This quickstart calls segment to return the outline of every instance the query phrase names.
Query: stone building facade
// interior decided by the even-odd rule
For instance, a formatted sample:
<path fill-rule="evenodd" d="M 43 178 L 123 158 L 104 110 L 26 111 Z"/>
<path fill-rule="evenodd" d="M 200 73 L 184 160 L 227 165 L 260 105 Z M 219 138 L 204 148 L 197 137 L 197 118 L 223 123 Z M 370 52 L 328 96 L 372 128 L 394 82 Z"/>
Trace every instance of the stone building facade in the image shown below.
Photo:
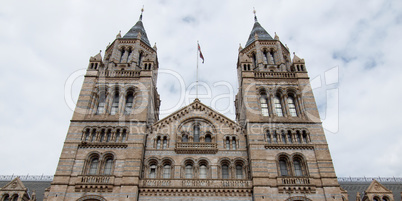
<path fill-rule="evenodd" d="M 144 28 L 141 15 L 140 20 L 122 37 L 119 33 L 114 42 L 107 47 L 103 59 L 101 54 L 91 57 L 76 107 L 71 122 L 53 181 L 43 200 L 51 201 L 62 200 L 86 201 L 125 200 L 153 201 L 158 200 L 181 200 L 185 201 L 212 200 L 260 201 L 267 200 L 346 200 L 337 179 L 311 87 L 304 60 L 294 55 L 292 60 L 289 49 L 283 45 L 278 36 L 272 37 L 259 23 L 256 17 L 252 31 L 244 48 L 240 46 L 237 65 L 239 88 L 235 103 L 236 107 L 236 122 L 208 107 L 197 99 L 189 105 L 160 120 L 159 116 L 160 98 L 156 88 L 159 68 L 156 46 L 151 46 Z"/>

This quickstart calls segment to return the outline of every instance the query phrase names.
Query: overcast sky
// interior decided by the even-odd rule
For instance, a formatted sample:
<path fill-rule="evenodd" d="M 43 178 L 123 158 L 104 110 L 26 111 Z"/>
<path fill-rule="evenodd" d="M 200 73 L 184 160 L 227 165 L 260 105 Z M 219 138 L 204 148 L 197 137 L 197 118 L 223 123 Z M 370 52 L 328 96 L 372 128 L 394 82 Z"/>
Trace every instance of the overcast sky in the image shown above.
<path fill-rule="evenodd" d="M 143 22 L 151 44 L 157 43 L 160 72 L 157 88 L 161 96 L 163 116 L 187 103 L 180 101 L 181 88 L 177 79 L 170 74 L 161 72 L 176 72 L 180 74 L 187 88 L 195 81 L 196 55 L 196 44 L 199 39 L 206 63 L 200 65 L 200 82 L 205 82 L 211 90 L 211 96 L 201 100 L 234 120 L 233 94 L 237 93 L 237 81 L 236 66 L 239 43 L 244 47 L 253 25 L 253 7 L 256 7 L 259 23 L 273 36 L 277 33 L 281 41 L 300 57 L 305 59 L 326 133 L 337 175 L 342 176 L 402 176 L 402 135 L 400 126 L 402 122 L 402 68 L 401 64 L 402 30 L 402 1 L 354 0 L 328 0 L 324 1 L 304 0 L 255 0 L 251 1 L 229 0 L 223 1 L 197 0 L 122 1 L 92 0 L 82 1 L 42 0 L 37 1 L 23 0 L 19 1 L 3 1 L 0 10 L 0 94 L 0 141 L 1 175 L 21 174 L 40 175 L 54 175 L 73 111 L 66 102 L 65 93 L 76 101 L 83 79 L 80 75 L 69 90 L 65 90 L 66 81 L 79 75 L 81 69 L 86 69 L 90 57 L 105 49 L 107 44 L 113 41 L 120 29 L 123 35 L 137 22 L 141 8 L 145 4 Z M 200 88 L 200 93 L 205 94 L 206 90 Z"/>

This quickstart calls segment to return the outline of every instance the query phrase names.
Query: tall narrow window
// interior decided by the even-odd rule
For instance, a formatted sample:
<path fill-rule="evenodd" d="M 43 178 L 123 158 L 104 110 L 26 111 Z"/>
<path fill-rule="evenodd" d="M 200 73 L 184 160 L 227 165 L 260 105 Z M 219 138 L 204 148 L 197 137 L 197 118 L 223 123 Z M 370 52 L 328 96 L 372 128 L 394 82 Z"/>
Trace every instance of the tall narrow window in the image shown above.
<path fill-rule="evenodd" d="M 119 93 L 117 90 L 114 95 L 114 96 L 111 109 L 111 113 L 109 114 L 114 115 L 118 112 L 119 102 Z"/>
<path fill-rule="evenodd" d="M 116 133 L 115 136 L 116 134 L 115 138 L 115 142 L 119 142 L 120 138 L 119 140 L 120 136 L 120 131 L 121 130 L 117 129 Z"/>
<path fill-rule="evenodd" d="M 167 165 L 164 165 L 163 170 L 163 178 L 170 178 L 171 176 L 170 177 L 171 173 L 171 166 L 169 164 L 165 164 Z"/>
<path fill-rule="evenodd" d="M 89 141 L 94 142 L 96 139 L 96 131 L 97 130 L 93 129 L 91 137 L 91 140 Z"/>
<path fill-rule="evenodd" d="M 200 130 L 200 129 L 199 125 L 195 125 L 194 128 L 194 142 L 199 142 Z"/>
<path fill-rule="evenodd" d="M 126 52 L 124 48 L 122 48 L 121 53 L 120 63 L 123 63 L 124 56 L 125 52 Z"/>
<path fill-rule="evenodd" d="M 103 128 L 100 135 L 100 142 L 103 142 L 105 139 L 105 131 Z"/>
<path fill-rule="evenodd" d="M 230 140 L 228 136 L 226 139 L 226 149 L 229 150 L 230 148 Z"/>
<path fill-rule="evenodd" d="M 90 139 L 90 129 L 87 129 L 86 132 L 85 137 L 85 141 L 87 141 L 87 143 Z"/>
<path fill-rule="evenodd" d="M 14 195 L 13 200 L 14 201 L 18 201 L 19 196 L 18 195 Z"/>
<path fill-rule="evenodd" d="M 281 117 L 283 116 L 283 114 L 281 102 L 280 98 L 277 96 L 275 96 L 274 99 L 275 110 L 277 115 Z"/>
<path fill-rule="evenodd" d="M 288 97 L 288 99 L 287 100 L 290 114 L 292 117 L 296 117 L 297 115 L 295 103 L 293 97 Z"/>
<path fill-rule="evenodd" d="M 299 131 L 296 131 L 296 139 L 299 144 L 301 144 L 301 136 Z"/>
<path fill-rule="evenodd" d="M 124 129 L 122 134 L 122 138 L 121 140 L 123 143 L 126 139 L 126 130 Z"/>
<path fill-rule="evenodd" d="M 110 175 L 112 170 L 113 160 L 110 158 L 108 158 L 105 163 L 104 172 L 105 175 Z"/>
<path fill-rule="evenodd" d="M 137 64 L 140 68 L 142 59 L 143 56 L 143 52 L 141 52 L 139 53 L 138 62 Z"/>
<path fill-rule="evenodd" d="M 269 143 L 271 143 L 271 135 L 269 130 L 267 130 L 267 134 L 266 135 L 268 144 Z"/>
<path fill-rule="evenodd" d="M 278 141 L 277 137 L 278 138 L 276 131 L 274 131 L 273 136 L 273 142 L 275 143 L 279 142 Z"/>
<path fill-rule="evenodd" d="M 262 95 L 264 96 L 261 96 L 260 101 L 262 113 L 263 116 L 269 116 L 268 106 L 267 99 L 266 95 Z"/>
<path fill-rule="evenodd" d="M 222 179 L 228 179 L 229 177 L 229 169 L 228 165 L 222 165 Z"/>
<path fill-rule="evenodd" d="M 305 131 L 304 130 L 302 135 L 303 139 L 303 142 L 306 143 L 307 143 L 307 135 Z"/>
<path fill-rule="evenodd" d="M 295 171 L 295 176 L 303 176 L 301 164 L 299 159 L 295 159 L 293 162 Z"/>
<path fill-rule="evenodd" d="M 166 149 L 167 147 L 167 137 L 164 137 L 163 140 L 163 149 Z"/>
<path fill-rule="evenodd" d="M 272 50 L 270 53 L 270 55 L 272 59 L 272 63 L 275 64 L 275 54 Z"/>
<path fill-rule="evenodd" d="M 9 196 L 7 193 L 6 195 L 5 195 L 3 200 L 6 201 L 10 201 Z"/>
<path fill-rule="evenodd" d="M 89 168 L 89 175 L 96 175 L 97 173 L 98 168 L 99 160 L 98 158 L 93 158 L 91 161 Z"/>
<path fill-rule="evenodd" d="M 283 144 L 286 144 L 286 136 L 284 132 L 282 130 L 281 139 Z"/>
<path fill-rule="evenodd" d="M 209 135 L 208 133 L 205 137 L 205 142 L 209 142 L 208 143 L 212 141 L 210 133 Z"/>
<path fill-rule="evenodd" d="M 254 53 L 252 53 L 252 57 L 254 66 L 254 68 L 257 68 L 257 61 L 256 54 Z"/>
<path fill-rule="evenodd" d="M 187 164 L 189 165 L 186 165 L 185 170 L 185 178 L 189 179 L 193 178 L 193 166 L 191 164 Z"/>
<path fill-rule="evenodd" d="M 161 140 L 159 136 L 157 139 L 157 142 L 156 149 L 160 149 L 161 145 Z"/>
<path fill-rule="evenodd" d="M 157 171 L 156 166 L 157 165 L 151 165 L 150 167 L 149 178 L 156 178 Z"/>
<path fill-rule="evenodd" d="M 187 135 L 183 135 L 182 138 L 182 142 L 188 142 L 188 138 Z"/>
<path fill-rule="evenodd" d="M 288 143 L 293 143 L 291 132 L 292 131 L 288 131 L 287 137 L 288 141 L 287 139 Z"/>
<path fill-rule="evenodd" d="M 287 163 L 285 159 L 281 159 L 279 160 L 280 172 L 281 176 L 288 176 L 288 174 Z"/>
<path fill-rule="evenodd" d="M 236 178 L 239 179 L 243 179 L 243 169 L 242 165 L 236 165 Z"/>
<path fill-rule="evenodd" d="M 106 95 L 104 91 L 101 91 L 99 97 L 97 111 L 96 115 L 97 114 L 103 114 L 105 111 L 106 99 Z"/>
<path fill-rule="evenodd" d="M 232 149 L 235 150 L 236 150 L 237 146 L 236 142 L 236 138 L 234 136 L 232 139 Z"/>
<path fill-rule="evenodd" d="M 200 173 L 199 178 L 202 179 L 206 179 L 207 177 L 207 169 L 206 164 L 205 166 L 204 164 L 200 166 Z"/>
<path fill-rule="evenodd" d="M 106 137 L 106 142 L 109 142 L 111 139 L 111 130 L 108 130 Z"/>
<path fill-rule="evenodd" d="M 133 92 L 129 92 L 127 95 L 126 100 L 125 110 L 125 114 L 131 114 L 132 109 L 133 105 L 134 95 L 133 97 Z"/>

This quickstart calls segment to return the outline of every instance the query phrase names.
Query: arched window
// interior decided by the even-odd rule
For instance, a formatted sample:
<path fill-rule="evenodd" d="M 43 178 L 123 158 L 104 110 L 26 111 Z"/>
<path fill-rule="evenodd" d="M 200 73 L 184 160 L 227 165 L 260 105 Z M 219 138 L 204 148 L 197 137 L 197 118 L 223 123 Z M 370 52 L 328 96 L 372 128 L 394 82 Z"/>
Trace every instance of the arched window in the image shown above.
<path fill-rule="evenodd" d="M 182 138 L 182 142 L 188 142 L 188 136 L 184 134 L 183 134 Z"/>
<path fill-rule="evenodd" d="M 277 137 L 278 138 L 276 131 L 274 131 L 273 136 L 273 142 L 275 143 L 279 142 L 278 141 Z"/>
<path fill-rule="evenodd" d="M 282 117 L 283 115 L 282 107 L 281 102 L 281 100 L 279 96 L 275 96 L 274 99 L 275 111 L 277 115 L 278 116 Z"/>
<path fill-rule="evenodd" d="M 260 100 L 262 115 L 265 116 L 269 116 L 268 103 L 266 94 L 262 94 L 264 95 L 261 95 Z"/>
<path fill-rule="evenodd" d="M 294 159 L 293 163 L 295 172 L 295 176 L 303 176 L 303 173 L 300 159 Z"/>
<path fill-rule="evenodd" d="M 167 139 L 166 135 L 163 139 L 163 149 L 166 149 L 167 147 Z"/>
<path fill-rule="evenodd" d="M 163 167 L 163 178 L 170 178 L 171 176 L 171 165 L 169 164 L 165 164 Z"/>
<path fill-rule="evenodd" d="M 13 197 L 13 201 L 18 201 L 19 196 L 17 195 L 19 194 L 15 194 Z"/>
<path fill-rule="evenodd" d="M 377 197 L 375 197 L 374 196 L 373 201 L 379 201 L 381 200 Z"/>
<path fill-rule="evenodd" d="M 230 148 L 230 139 L 228 136 L 226 139 L 226 149 L 229 150 Z"/>
<path fill-rule="evenodd" d="M 185 178 L 189 179 L 193 178 L 193 165 L 191 164 L 187 164 L 185 167 Z"/>
<path fill-rule="evenodd" d="M 203 163 L 200 167 L 200 173 L 199 178 L 202 179 L 206 179 L 207 177 L 207 166 L 204 164 Z"/>
<path fill-rule="evenodd" d="M 119 92 L 120 91 L 116 90 L 114 96 L 111 108 L 111 112 L 110 113 L 111 115 L 115 115 L 118 111 L 119 103 Z"/>
<path fill-rule="evenodd" d="M 382 201 L 389 201 L 388 197 L 384 196 L 382 197 Z"/>
<path fill-rule="evenodd" d="M 89 169 L 88 174 L 91 175 L 96 175 L 98 171 L 99 159 L 98 157 L 94 157 L 94 159 L 93 157 L 89 165 Z"/>
<path fill-rule="evenodd" d="M 210 134 L 207 134 L 205 137 L 205 142 L 209 143 L 212 142 L 212 139 Z"/>
<path fill-rule="evenodd" d="M 252 56 L 254 67 L 255 68 L 257 68 L 257 59 L 255 51 L 254 53 L 253 51 Z"/>
<path fill-rule="evenodd" d="M 290 114 L 292 117 L 296 117 L 297 115 L 296 108 L 295 104 L 294 99 L 293 97 L 289 96 L 287 100 Z"/>
<path fill-rule="evenodd" d="M 106 99 L 106 95 L 105 91 L 101 91 L 99 95 L 98 105 L 96 114 L 103 114 L 105 110 L 105 106 L 106 102 L 105 104 Z"/>
<path fill-rule="evenodd" d="M 270 143 L 271 143 L 271 135 L 269 130 L 267 130 L 266 139 L 267 137 L 267 142 Z"/>
<path fill-rule="evenodd" d="M 236 167 L 236 179 L 243 179 L 243 168 L 241 164 L 237 164 Z"/>
<path fill-rule="evenodd" d="M 200 129 L 199 125 L 194 125 L 194 142 L 199 142 L 200 140 L 199 141 L 200 133 Z"/>
<path fill-rule="evenodd" d="M 156 164 L 152 164 L 150 167 L 149 176 L 149 178 L 156 178 L 157 171 L 157 167 Z"/>
<path fill-rule="evenodd" d="M 104 174 L 106 175 L 110 175 L 112 171 L 113 163 L 113 159 L 111 158 L 107 158 L 105 163 L 104 170 Z"/>
<path fill-rule="evenodd" d="M 121 50 L 120 64 L 121 63 L 123 63 L 124 55 L 126 52 L 124 46 Z"/>
<path fill-rule="evenodd" d="M 287 159 L 283 158 L 282 157 L 279 161 L 280 172 L 280 176 L 289 176 L 288 166 L 287 163 Z"/>
<path fill-rule="evenodd" d="M 159 136 L 158 135 L 157 142 L 156 149 L 160 149 L 161 147 L 161 140 Z"/>
<path fill-rule="evenodd" d="M 232 149 L 235 150 L 236 150 L 237 146 L 236 142 L 236 138 L 234 136 L 232 139 Z"/>
<path fill-rule="evenodd" d="M 5 196 L 4 194 L 3 201 L 10 201 L 10 198 L 8 194 L 6 194 Z"/>
<path fill-rule="evenodd" d="M 142 56 L 143 58 L 143 53 L 142 50 L 139 54 L 138 61 L 137 65 L 140 67 L 141 66 Z"/>
<path fill-rule="evenodd" d="M 125 114 L 131 114 L 132 109 L 133 105 L 134 95 L 133 97 L 133 92 L 130 91 L 130 93 L 129 91 L 126 97 L 125 112 Z"/>
<path fill-rule="evenodd" d="M 222 179 L 229 179 L 229 166 L 227 164 L 223 164 L 222 167 Z"/>
<path fill-rule="evenodd" d="M 116 131 L 115 142 L 119 142 L 120 138 L 119 140 L 120 136 L 120 129 L 117 129 Z"/>

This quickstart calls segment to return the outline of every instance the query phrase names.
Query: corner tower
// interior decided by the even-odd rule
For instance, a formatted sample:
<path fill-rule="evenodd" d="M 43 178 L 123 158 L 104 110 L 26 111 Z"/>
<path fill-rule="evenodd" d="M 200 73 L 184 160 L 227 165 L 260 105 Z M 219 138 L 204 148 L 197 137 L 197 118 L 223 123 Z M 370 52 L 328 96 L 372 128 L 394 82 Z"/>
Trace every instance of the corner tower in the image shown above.
<path fill-rule="evenodd" d="M 158 115 L 160 102 L 156 87 L 157 82 L 158 62 L 156 46 L 151 47 L 144 28 L 141 15 L 139 20 L 122 38 L 120 32 L 114 41 L 107 46 L 103 59 L 100 53 L 90 59 L 84 81 L 71 122 L 53 181 L 45 199 L 46 200 L 136 200 L 138 196 L 139 181 L 142 167 L 147 134 L 152 124 L 158 120 Z"/>
<path fill-rule="evenodd" d="M 314 97 L 310 84 L 304 60 L 294 55 L 293 61 L 288 47 L 282 44 L 277 35 L 273 37 L 263 28 L 255 16 L 255 22 L 249 37 L 244 48 L 240 45 L 237 66 L 239 89 L 236 99 L 236 120 L 240 125 L 247 140 L 250 171 L 253 184 L 253 196 L 255 201 L 270 200 L 342 200 L 340 188 L 337 179 Z"/>

